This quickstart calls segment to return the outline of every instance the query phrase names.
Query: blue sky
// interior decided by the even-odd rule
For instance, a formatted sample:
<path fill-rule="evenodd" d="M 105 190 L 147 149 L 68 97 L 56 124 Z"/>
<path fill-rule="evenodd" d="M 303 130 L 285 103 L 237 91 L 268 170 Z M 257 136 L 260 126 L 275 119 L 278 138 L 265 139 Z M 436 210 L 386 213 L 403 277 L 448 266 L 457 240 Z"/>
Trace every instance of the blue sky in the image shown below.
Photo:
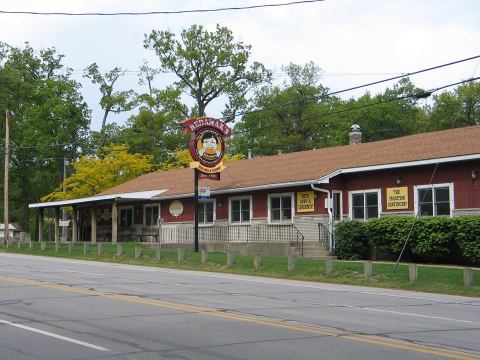
<path fill-rule="evenodd" d="M 28 40 L 35 49 L 54 47 L 65 56 L 64 64 L 75 69 L 74 75 L 83 85 L 82 91 L 92 111 L 92 129 L 99 130 L 102 114 L 98 105 L 99 91 L 82 76 L 82 69 L 95 61 L 103 72 L 118 66 L 131 71 L 118 84 L 119 89 L 133 89 L 138 92 L 147 91 L 140 86 L 135 73 L 146 58 L 153 67 L 157 65 L 155 54 L 143 48 L 144 35 L 154 29 L 159 30 L 167 29 L 176 33 L 195 23 L 213 30 L 217 23 L 230 28 L 237 39 L 252 45 L 252 59 L 263 63 L 276 74 L 276 81 L 282 82 L 281 66 L 292 62 L 299 65 L 312 60 L 325 71 L 321 82 L 333 90 L 337 90 L 455 60 L 480 54 L 480 2 L 474 0 L 438 1 L 428 0 L 328 0 L 318 3 L 243 11 L 200 14 L 162 15 L 135 17 L 64 17 L 56 16 L 0 15 L 0 40 L 19 47 Z M 0 0 L 0 10 L 93 12 L 176 10 L 199 8 L 213 8 L 282 2 L 278 0 L 226 0 L 180 1 L 72 0 L 67 1 L 55 0 Z M 428 89 L 480 75 L 479 60 L 413 77 L 415 85 Z M 173 80 L 171 76 L 163 74 L 156 79 L 156 87 L 166 86 Z M 222 106 L 221 100 L 207 108 L 210 116 L 219 116 Z M 123 124 L 129 114 L 111 115 L 108 121 Z M 383 90 L 386 85 L 368 88 L 373 93 Z M 360 95 L 363 91 L 342 95 L 348 97 Z"/>

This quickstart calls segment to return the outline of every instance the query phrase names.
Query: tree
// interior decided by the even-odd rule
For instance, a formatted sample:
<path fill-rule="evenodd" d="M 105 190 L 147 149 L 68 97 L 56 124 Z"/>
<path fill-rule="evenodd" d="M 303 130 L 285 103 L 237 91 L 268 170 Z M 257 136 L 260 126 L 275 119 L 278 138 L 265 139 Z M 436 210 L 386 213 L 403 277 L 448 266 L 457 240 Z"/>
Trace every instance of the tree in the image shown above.
<path fill-rule="evenodd" d="M 337 115 L 343 128 L 342 132 L 344 139 L 344 143 L 348 143 L 348 130 L 352 124 L 356 124 L 360 125 L 362 129 L 364 142 L 375 141 L 409 135 L 425 131 L 426 115 L 424 109 L 418 104 L 419 100 L 415 95 L 425 93 L 422 89 L 418 88 L 411 82 L 409 78 L 403 78 L 396 83 L 392 88 L 388 88 L 383 92 L 372 96 L 369 91 L 356 99 L 352 98 L 342 103 L 338 110 L 343 112 Z"/>
<path fill-rule="evenodd" d="M 80 93 L 80 84 L 70 78 L 72 70 L 62 66 L 63 56 L 58 54 L 55 49 L 45 49 L 37 52 L 27 43 L 24 48 L 17 48 L 4 44 L 0 44 L 0 109 L 10 109 L 13 113 L 10 129 L 11 144 L 10 151 L 10 197 L 12 205 L 12 220 L 21 222 L 24 230 L 29 231 L 29 203 L 38 201 L 41 195 L 50 191 L 61 181 L 63 174 L 63 160 L 75 158 L 87 141 L 90 113 Z M 1 136 L 5 133 L 2 127 Z"/>
<path fill-rule="evenodd" d="M 253 111 L 243 117 L 236 125 L 234 131 L 237 135 L 232 139 L 233 150 L 245 154 L 248 149 L 252 149 L 256 155 L 266 155 L 273 154 L 280 150 L 287 152 L 298 151 L 337 144 L 331 134 L 335 127 L 331 119 L 322 117 L 322 115 L 331 111 L 340 100 L 335 97 L 327 97 L 328 89 L 320 84 L 321 69 L 312 62 L 302 65 L 290 64 L 281 68 L 288 77 L 281 86 L 265 86 L 256 92 Z"/>
<path fill-rule="evenodd" d="M 178 78 L 175 85 L 179 90 L 183 91 L 195 100 L 196 105 L 192 111 L 192 115 L 201 116 L 206 116 L 206 107 L 214 100 L 220 97 L 226 97 L 228 101 L 223 114 L 227 121 L 232 121 L 237 111 L 245 107 L 247 103 L 246 95 L 252 88 L 271 79 L 271 74 L 262 64 L 255 62 L 249 66 L 251 46 L 240 42 L 235 42 L 232 32 L 228 28 L 217 25 L 215 32 L 209 32 L 200 25 L 192 25 L 189 29 L 185 29 L 181 32 L 179 41 L 170 31 L 159 31 L 153 30 L 149 35 L 145 35 L 144 47 L 153 50 L 158 55 L 162 72 L 173 72 Z"/>
<path fill-rule="evenodd" d="M 101 95 L 100 104 L 104 112 L 101 129 L 102 133 L 106 125 L 107 118 L 110 112 L 117 113 L 133 109 L 136 105 L 136 95 L 133 90 L 119 91 L 114 91 L 114 86 L 121 76 L 125 75 L 125 71 L 118 67 L 116 67 L 112 70 L 102 75 L 99 70 L 97 63 L 93 63 L 86 68 L 84 76 L 92 81 L 93 84 L 98 84 Z"/>
<path fill-rule="evenodd" d="M 437 130 L 474 125 L 480 123 L 480 83 L 472 82 L 458 87 L 454 90 L 450 92 L 444 92 L 438 95 L 433 95 L 433 105 L 428 110 L 429 119 L 428 124 L 430 130 Z"/>
<path fill-rule="evenodd" d="M 97 156 L 82 156 L 74 165 L 74 171 L 72 175 L 67 178 L 61 186 L 41 199 L 43 201 L 51 201 L 72 199 L 85 197 L 94 195 L 100 192 L 151 171 L 153 167 L 151 162 L 152 156 L 137 154 L 132 154 L 128 152 L 128 146 L 124 145 L 111 145 L 105 147 L 98 151 Z M 65 192 L 62 191 L 64 186 Z"/>

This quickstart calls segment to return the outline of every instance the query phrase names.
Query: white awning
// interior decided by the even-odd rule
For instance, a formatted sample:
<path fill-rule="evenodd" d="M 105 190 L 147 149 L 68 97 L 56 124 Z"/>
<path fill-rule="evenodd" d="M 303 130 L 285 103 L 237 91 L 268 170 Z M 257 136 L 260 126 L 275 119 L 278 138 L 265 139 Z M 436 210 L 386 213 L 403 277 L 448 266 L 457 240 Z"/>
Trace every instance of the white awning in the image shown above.
<path fill-rule="evenodd" d="M 36 208 L 55 207 L 68 206 L 80 204 L 85 203 L 91 203 L 103 201 L 114 200 L 152 200 L 159 195 L 167 191 L 169 189 L 163 189 L 161 190 L 156 190 L 136 192 L 114 194 L 108 195 L 102 195 L 83 198 L 68 200 L 48 202 L 29 204 L 29 208 Z"/>

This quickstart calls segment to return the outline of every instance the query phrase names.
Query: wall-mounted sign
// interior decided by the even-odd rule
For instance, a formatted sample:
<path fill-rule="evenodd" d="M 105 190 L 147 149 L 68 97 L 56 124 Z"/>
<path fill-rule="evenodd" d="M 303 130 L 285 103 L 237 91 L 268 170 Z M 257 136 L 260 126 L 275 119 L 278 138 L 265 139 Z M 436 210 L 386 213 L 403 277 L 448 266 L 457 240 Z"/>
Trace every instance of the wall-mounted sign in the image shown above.
<path fill-rule="evenodd" d="M 408 187 L 397 187 L 393 188 L 386 188 L 387 204 L 387 210 L 404 209 L 408 209 Z"/>
<path fill-rule="evenodd" d="M 210 187 L 204 186 L 199 186 L 198 191 L 198 198 L 202 200 L 205 200 L 210 198 Z"/>
<path fill-rule="evenodd" d="M 69 227 L 70 221 L 71 220 L 59 220 L 59 226 L 62 227 Z"/>
<path fill-rule="evenodd" d="M 178 200 L 175 200 L 171 202 L 169 206 L 169 211 L 171 215 L 176 217 L 180 216 L 183 212 L 183 204 L 182 202 Z"/>
<path fill-rule="evenodd" d="M 297 207 L 296 211 L 299 213 L 306 212 L 313 212 L 314 210 L 314 192 L 312 191 L 307 191 L 303 192 L 297 192 Z"/>

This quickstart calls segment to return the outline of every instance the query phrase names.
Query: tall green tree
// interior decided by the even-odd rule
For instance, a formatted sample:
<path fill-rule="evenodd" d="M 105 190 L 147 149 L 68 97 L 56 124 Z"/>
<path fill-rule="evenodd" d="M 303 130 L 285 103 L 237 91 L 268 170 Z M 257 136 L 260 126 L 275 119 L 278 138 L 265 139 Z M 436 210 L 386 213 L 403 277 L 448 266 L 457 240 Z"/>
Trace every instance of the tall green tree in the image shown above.
<path fill-rule="evenodd" d="M 320 84 L 321 70 L 318 66 L 312 62 L 302 65 L 290 64 L 281 68 L 287 77 L 281 86 L 265 86 L 256 92 L 253 110 L 242 118 L 235 126 L 235 137 L 230 141 L 236 152 L 246 153 L 249 148 L 257 155 L 266 155 L 275 153 L 279 150 L 286 152 L 299 151 L 336 144 L 336 138 L 332 135 L 335 129 L 335 123 L 329 118 L 321 116 L 332 111 L 340 100 L 335 97 L 327 97 L 328 89 Z"/>
<path fill-rule="evenodd" d="M 62 64 L 63 56 L 57 53 L 55 49 L 45 49 L 37 52 L 28 44 L 23 48 L 12 47 L 1 43 L 0 80 L 0 109 L 10 109 L 13 113 L 10 128 L 10 192 L 12 221 L 21 222 L 25 230 L 29 230 L 29 203 L 39 201 L 41 195 L 51 191 L 62 180 L 64 159 L 74 159 L 87 141 L 88 129 L 90 122 L 90 112 L 80 93 L 80 84 L 70 78 L 72 72 Z M 1 137 L 6 135 L 2 126 Z"/>
<path fill-rule="evenodd" d="M 439 130 L 480 124 L 480 83 L 476 82 L 471 82 L 458 87 L 452 91 L 447 91 L 433 97 L 433 104 L 428 109 L 428 126 L 429 130 Z"/>
<path fill-rule="evenodd" d="M 155 51 L 160 61 L 160 70 L 164 72 L 173 72 L 178 79 L 174 86 L 195 100 L 195 106 L 190 113 L 195 116 L 205 116 L 207 106 L 216 99 L 223 97 L 227 99 L 223 115 L 228 122 L 234 120 L 235 114 L 247 105 L 247 95 L 250 90 L 258 85 L 270 80 L 272 74 L 259 62 L 250 63 L 251 46 L 235 40 L 233 34 L 228 28 L 217 25 L 215 31 L 210 32 L 200 25 L 193 25 L 189 28 L 182 30 L 178 39 L 172 32 L 154 30 L 149 34 L 145 36 L 144 47 Z"/>
<path fill-rule="evenodd" d="M 101 73 L 97 64 L 93 63 L 86 68 L 84 76 L 92 81 L 92 84 L 98 84 L 101 95 L 100 104 L 104 112 L 102 120 L 101 133 L 105 128 L 108 116 L 111 112 L 118 113 L 131 110 L 136 106 L 136 93 L 132 90 L 115 91 L 114 87 L 118 80 L 125 74 L 125 70 L 118 67 L 116 67 L 104 74 Z"/>

